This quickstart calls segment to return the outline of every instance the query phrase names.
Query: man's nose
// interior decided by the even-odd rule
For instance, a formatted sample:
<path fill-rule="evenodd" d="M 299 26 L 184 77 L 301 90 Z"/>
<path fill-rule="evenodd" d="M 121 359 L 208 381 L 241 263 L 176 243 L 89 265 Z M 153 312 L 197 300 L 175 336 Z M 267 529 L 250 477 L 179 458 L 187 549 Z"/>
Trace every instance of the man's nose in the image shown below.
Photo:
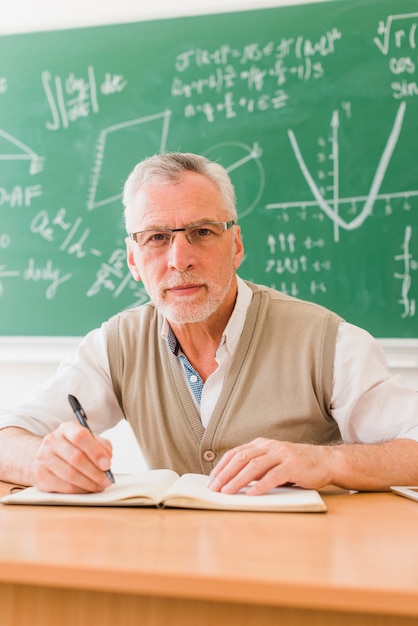
<path fill-rule="evenodd" d="M 194 263 L 194 247 L 187 238 L 184 231 L 180 231 L 176 232 L 173 232 L 170 246 L 167 253 L 168 257 L 167 261 L 169 268 L 179 271 L 184 271 L 190 268 Z"/>

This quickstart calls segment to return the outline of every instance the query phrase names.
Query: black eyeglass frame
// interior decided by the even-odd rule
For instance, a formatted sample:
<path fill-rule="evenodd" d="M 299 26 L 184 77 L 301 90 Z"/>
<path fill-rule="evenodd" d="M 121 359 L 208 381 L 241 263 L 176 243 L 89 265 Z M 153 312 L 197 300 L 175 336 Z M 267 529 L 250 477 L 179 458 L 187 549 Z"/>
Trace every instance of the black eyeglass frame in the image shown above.
<path fill-rule="evenodd" d="M 195 243 L 188 237 L 188 231 L 202 227 L 208 226 L 221 225 L 223 229 L 221 234 L 229 229 L 236 224 L 236 220 L 232 220 L 224 222 L 205 222 L 194 224 L 181 228 L 172 229 L 168 228 L 157 228 L 149 229 L 128 234 L 129 238 L 136 242 L 141 247 L 146 244 L 141 244 L 137 241 L 136 237 L 141 234 L 154 232 L 159 233 L 171 233 L 171 238 L 168 247 L 170 247 L 173 239 L 173 234 L 177 232 L 185 232 L 185 236 L 191 245 Z"/>

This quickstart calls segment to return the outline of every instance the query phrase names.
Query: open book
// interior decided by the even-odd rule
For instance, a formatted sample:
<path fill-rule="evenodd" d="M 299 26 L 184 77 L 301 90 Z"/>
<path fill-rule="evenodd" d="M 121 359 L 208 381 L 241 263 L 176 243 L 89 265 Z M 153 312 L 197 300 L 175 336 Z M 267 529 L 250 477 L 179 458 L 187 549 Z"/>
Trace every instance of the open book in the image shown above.
<path fill-rule="evenodd" d="M 3 497 L 0 502 L 8 504 L 100 506 L 147 506 L 244 511 L 301 512 L 314 512 L 327 511 L 326 506 L 318 492 L 314 490 L 307 490 L 296 487 L 278 487 L 264 495 L 256 496 L 245 495 L 245 490 L 237 494 L 230 495 L 211 491 L 207 486 L 208 477 L 200 474 L 185 474 L 180 477 L 173 470 L 157 469 L 134 475 L 119 475 L 114 478 L 116 482 L 101 493 L 83 494 L 64 494 L 43 492 L 33 487 L 25 488 Z"/>

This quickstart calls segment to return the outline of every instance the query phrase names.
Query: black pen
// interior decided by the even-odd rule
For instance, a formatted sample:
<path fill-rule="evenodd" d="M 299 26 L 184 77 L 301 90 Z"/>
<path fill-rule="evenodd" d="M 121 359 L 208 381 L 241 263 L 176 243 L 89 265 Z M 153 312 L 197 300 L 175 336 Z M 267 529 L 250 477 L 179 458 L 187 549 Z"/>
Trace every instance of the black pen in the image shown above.
<path fill-rule="evenodd" d="M 93 434 L 87 422 L 87 417 L 84 410 L 79 402 L 75 396 L 69 394 L 68 399 L 72 409 L 78 420 L 81 425 L 89 430 Z M 107 477 L 114 483 L 115 481 L 114 477 L 110 469 L 105 472 Z"/>

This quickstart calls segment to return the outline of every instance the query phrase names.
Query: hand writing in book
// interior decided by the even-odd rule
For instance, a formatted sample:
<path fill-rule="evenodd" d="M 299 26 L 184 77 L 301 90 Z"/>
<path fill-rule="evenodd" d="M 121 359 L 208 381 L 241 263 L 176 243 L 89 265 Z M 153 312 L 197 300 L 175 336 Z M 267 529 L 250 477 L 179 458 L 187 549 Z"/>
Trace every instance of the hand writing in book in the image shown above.
<path fill-rule="evenodd" d="M 287 483 L 294 483 L 304 488 L 317 489 L 331 483 L 330 459 L 333 447 L 329 446 L 312 445 L 278 441 L 262 438 L 257 438 L 251 442 L 237 447 L 227 452 L 212 471 L 210 477 L 209 486 L 212 490 L 227 493 L 236 493 L 251 482 L 256 482 L 245 492 L 249 495 L 260 495 L 277 486 Z"/>
<path fill-rule="evenodd" d="M 98 492 L 103 491 L 111 482 L 104 472 L 110 468 L 112 453 L 112 445 L 108 440 L 92 435 L 90 431 L 76 423 L 68 422 L 60 425 L 58 429 L 46 436 L 42 441 L 35 458 L 34 465 L 35 486 L 42 491 L 69 493 Z"/>

